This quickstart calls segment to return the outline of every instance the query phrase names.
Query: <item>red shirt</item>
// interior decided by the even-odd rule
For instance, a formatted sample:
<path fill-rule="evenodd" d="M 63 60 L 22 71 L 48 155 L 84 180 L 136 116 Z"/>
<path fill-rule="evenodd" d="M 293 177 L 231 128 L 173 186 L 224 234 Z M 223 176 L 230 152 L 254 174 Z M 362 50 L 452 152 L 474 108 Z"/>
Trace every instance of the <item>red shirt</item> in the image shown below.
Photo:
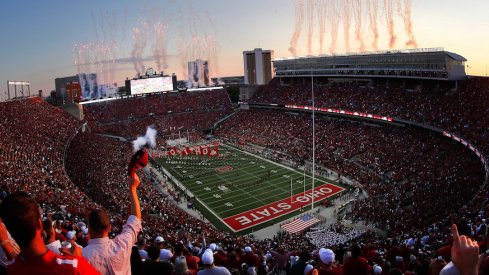
<path fill-rule="evenodd" d="M 249 253 L 245 253 L 241 258 L 241 262 L 244 263 L 246 263 L 249 267 L 254 266 L 254 267 L 258 267 L 259 265 L 258 257 L 253 253 L 251 252 L 247 252 Z"/>
<path fill-rule="evenodd" d="M 100 275 L 100 273 L 91 266 L 85 258 L 81 257 L 75 257 L 59 255 L 54 253 L 49 249 L 43 256 L 27 260 L 23 260 L 20 256 L 16 258 L 16 260 L 14 264 L 8 266 L 8 274 L 28 275 L 33 274 L 47 275 L 54 274 L 79 274 Z"/>
<path fill-rule="evenodd" d="M 360 258 L 348 258 L 345 262 L 343 269 L 345 275 L 365 275 L 369 274 L 369 266 L 366 259 L 362 257 L 358 257 Z"/>
<path fill-rule="evenodd" d="M 338 266 L 333 266 L 331 270 L 326 270 L 320 267 L 318 269 L 318 275 L 343 275 L 344 273 L 342 267 Z M 311 273 L 310 271 L 309 275 Z"/>

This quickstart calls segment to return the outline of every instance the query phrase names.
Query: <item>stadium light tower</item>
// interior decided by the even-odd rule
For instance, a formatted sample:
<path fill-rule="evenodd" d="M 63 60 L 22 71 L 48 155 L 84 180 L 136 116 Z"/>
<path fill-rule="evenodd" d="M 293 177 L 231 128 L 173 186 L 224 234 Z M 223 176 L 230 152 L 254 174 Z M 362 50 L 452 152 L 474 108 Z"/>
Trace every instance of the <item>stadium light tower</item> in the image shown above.
<path fill-rule="evenodd" d="M 30 97 L 30 82 L 26 81 L 7 81 L 7 86 L 8 100 L 12 99 L 11 98 L 10 93 L 10 87 L 13 86 L 15 95 L 14 99 L 18 98 L 17 92 L 20 92 L 21 94 L 22 95 L 18 97 Z M 27 88 L 27 90 L 25 94 L 24 93 L 24 88 Z M 16 87 L 20 87 L 19 89 Z"/>

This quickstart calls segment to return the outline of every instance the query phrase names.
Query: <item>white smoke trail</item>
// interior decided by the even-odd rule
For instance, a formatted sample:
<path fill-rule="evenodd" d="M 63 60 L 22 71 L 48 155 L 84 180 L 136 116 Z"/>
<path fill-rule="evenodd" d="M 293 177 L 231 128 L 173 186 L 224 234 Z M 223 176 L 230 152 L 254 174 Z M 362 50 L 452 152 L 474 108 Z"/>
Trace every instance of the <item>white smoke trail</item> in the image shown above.
<path fill-rule="evenodd" d="M 152 148 L 156 146 L 156 140 L 157 130 L 152 127 L 154 126 L 149 126 L 146 131 L 146 132 L 145 136 L 139 136 L 136 140 L 132 141 L 134 153 L 146 146 L 148 146 Z"/>
<path fill-rule="evenodd" d="M 209 65 L 211 69 L 210 75 L 217 78 L 217 80 L 219 76 L 221 76 L 219 68 L 219 58 L 220 46 L 217 37 L 217 29 L 211 17 L 208 12 L 207 10 L 205 13 L 208 21 L 211 27 L 212 33 L 208 36 L 205 37 L 208 39 L 209 53 L 209 55 L 208 60 L 210 64 Z"/>
<path fill-rule="evenodd" d="M 155 39 L 155 43 L 153 47 L 153 53 L 157 67 L 158 72 L 168 69 L 167 53 L 166 26 L 163 22 L 157 22 L 153 27 Z"/>
<path fill-rule="evenodd" d="M 96 22 L 95 15 L 92 9 L 91 11 L 92 23 L 94 31 L 95 39 L 96 42 L 100 41 L 99 40 L 98 28 Z"/>
<path fill-rule="evenodd" d="M 117 37 L 117 27 L 116 29 L 117 24 L 115 11 L 113 11 L 112 14 L 112 20 L 110 23 L 110 27 L 109 36 L 110 38 L 108 43 L 109 51 L 108 55 L 110 56 L 108 57 L 109 63 L 109 80 L 105 83 L 111 86 L 115 86 L 115 81 L 116 83 L 115 77 L 116 65 L 115 61 L 117 57 L 117 45 L 116 41 Z"/>
<path fill-rule="evenodd" d="M 312 55 L 312 40 L 314 29 L 314 0 L 307 0 L 307 43 L 308 55 Z"/>
<path fill-rule="evenodd" d="M 394 5 L 393 0 L 385 0 L 383 1 L 384 5 L 384 12 L 388 29 L 388 32 L 390 37 L 389 44 L 389 48 L 392 49 L 394 48 L 396 43 L 397 37 L 395 33 L 395 28 L 394 15 L 393 17 L 394 11 Z"/>
<path fill-rule="evenodd" d="M 341 2 L 342 4 L 343 24 L 343 30 L 345 42 L 345 46 L 346 52 L 350 52 L 350 30 L 351 18 L 350 14 L 351 6 L 351 1 L 353 0 L 345 0 Z"/>
<path fill-rule="evenodd" d="M 362 13 L 363 9 L 362 8 L 362 0 L 353 0 L 352 3 L 352 7 L 355 23 L 355 36 L 360 45 L 358 49 L 361 52 L 365 51 L 365 44 L 363 40 L 362 25 L 362 17 L 363 19 Z"/>
<path fill-rule="evenodd" d="M 327 15 L 326 13 L 327 9 L 327 5 L 326 0 L 318 0 L 317 5 L 317 15 L 318 19 L 319 35 L 319 54 L 323 54 L 323 50 L 325 34 L 326 30 L 326 21 Z"/>
<path fill-rule="evenodd" d="M 402 8 L 402 4 L 401 0 L 396 0 L 396 4 L 395 2 L 397 9 L 397 13 L 399 17 L 402 17 L 403 15 Z"/>
<path fill-rule="evenodd" d="M 134 64 L 134 67 L 137 73 L 142 74 L 146 73 L 145 72 L 145 66 L 143 62 L 142 56 L 145 50 L 147 42 L 147 36 L 148 24 L 144 21 L 140 21 L 141 27 L 139 28 L 137 27 L 133 28 L 134 47 L 132 51 L 132 60 Z"/>
<path fill-rule="evenodd" d="M 303 0 L 296 0 L 294 1 L 295 13 L 295 27 L 294 31 L 290 40 L 290 46 L 288 50 L 293 56 L 297 56 L 297 44 L 301 34 L 303 21 L 304 13 L 304 4 Z"/>
<path fill-rule="evenodd" d="M 132 34 L 134 42 L 134 46 L 132 51 L 131 54 L 132 59 L 134 66 L 134 68 L 139 75 L 141 73 L 140 69 L 138 65 L 138 57 L 139 45 L 141 44 L 140 39 L 141 41 L 141 30 L 138 28 L 136 27 L 132 29 Z"/>
<path fill-rule="evenodd" d="M 179 27 L 178 50 L 178 58 L 181 68 L 183 78 L 182 81 L 188 79 L 190 83 L 196 84 L 188 74 L 188 62 L 198 60 L 207 61 L 208 67 L 209 68 L 208 75 L 210 77 L 219 77 L 219 56 L 220 46 L 217 37 L 217 30 L 212 18 L 206 10 L 195 11 L 192 1 L 187 1 L 188 7 L 183 11 L 179 9 L 179 18 L 180 22 Z"/>
<path fill-rule="evenodd" d="M 369 22 L 369 28 L 371 29 L 373 37 L 372 46 L 373 50 L 378 50 L 378 41 L 379 35 L 377 22 L 378 18 L 378 0 L 366 0 L 367 6 L 367 10 Z"/>
<path fill-rule="evenodd" d="M 120 41 L 119 45 L 123 45 L 125 41 L 127 32 L 127 7 L 125 7 L 124 12 L 124 18 L 122 28 L 122 37 Z M 122 48 L 123 47 L 119 48 L 122 49 Z"/>
<path fill-rule="evenodd" d="M 185 19 L 181 10 L 179 12 L 180 23 L 179 30 L 178 50 L 178 54 L 183 77 L 181 78 L 184 80 L 188 79 L 188 71 L 187 62 L 189 61 L 188 52 L 188 43 L 186 42 L 184 30 L 184 19 Z"/>
<path fill-rule="evenodd" d="M 406 33 L 408 37 L 408 41 L 406 42 L 406 46 L 408 47 L 417 48 L 417 44 L 412 28 L 413 28 L 412 19 L 412 0 L 404 0 L 404 6 L 405 4 L 403 17 L 405 26 Z"/>
<path fill-rule="evenodd" d="M 329 6 L 328 12 L 329 18 L 331 25 L 331 45 L 329 50 L 330 54 L 332 54 L 336 53 L 336 51 L 337 41 L 339 28 L 340 14 L 339 8 L 342 0 L 329 0 L 330 5 Z"/>
<path fill-rule="evenodd" d="M 75 43 L 74 44 L 72 50 L 74 58 L 75 65 L 77 69 L 77 73 L 80 74 L 81 72 L 81 67 L 82 62 L 80 52 L 80 48 L 79 44 Z"/>

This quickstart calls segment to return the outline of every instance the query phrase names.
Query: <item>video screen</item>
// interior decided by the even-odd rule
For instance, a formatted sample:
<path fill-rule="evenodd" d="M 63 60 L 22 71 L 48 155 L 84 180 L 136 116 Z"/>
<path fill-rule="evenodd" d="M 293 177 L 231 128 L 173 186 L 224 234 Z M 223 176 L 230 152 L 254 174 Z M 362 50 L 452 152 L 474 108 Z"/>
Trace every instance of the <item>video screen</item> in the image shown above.
<path fill-rule="evenodd" d="M 113 84 L 104 84 L 98 83 L 96 74 L 78 74 L 79 81 L 81 90 L 81 99 L 97 99 L 114 95 L 116 93 L 117 87 Z"/>
<path fill-rule="evenodd" d="M 163 77 L 151 78 L 131 80 L 130 83 L 131 90 L 131 94 L 141 94 L 159 92 L 169 91 L 173 90 L 173 84 L 172 77 L 170 76 L 168 77 Z"/>

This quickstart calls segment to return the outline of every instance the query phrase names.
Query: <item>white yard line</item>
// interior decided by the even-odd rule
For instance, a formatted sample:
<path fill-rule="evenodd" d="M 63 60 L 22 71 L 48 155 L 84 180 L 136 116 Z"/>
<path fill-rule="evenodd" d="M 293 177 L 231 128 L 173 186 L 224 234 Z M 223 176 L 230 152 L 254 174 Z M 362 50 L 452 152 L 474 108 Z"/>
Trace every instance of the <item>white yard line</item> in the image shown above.
<path fill-rule="evenodd" d="M 212 205 L 220 203 L 221 203 L 223 206 L 225 202 L 237 203 L 243 201 L 247 200 L 246 199 L 242 199 L 238 200 L 232 199 L 237 197 L 241 197 L 243 195 L 240 193 L 232 196 L 227 196 L 220 199 L 216 200 L 210 203 Z M 289 194 L 289 192 L 285 192 L 281 191 L 280 193 L 277 193 L 277 189 L 273 189 L 271 190 L 266 192 L 262 192 L 260 193 L 261 195 L 265 194 L 274 193 L 276 194 L 272 197 L 278 196 L 284 194 Z M 271 189 L 268 187 L 262 187 L 260 188 L 256 188 L 252 190 L 256 192 L 260 190 L 267 189 Z M 255 203 L 253 202 L 243 205 L 247 205 Z M 222 206 L 216 206 L 218 207 L 213 207 L 215 208 L 219 208 Z M 209 197 L 205 197 L 207 198 L 202 198 L 204 199 L 211 198 Z M 239 189 L 243 190 L 242 188 Z M 302 186 L 301 189 L 302 191 Z"/>
<path fill-rule="evenodd" d="M 254 157 L 273 164 L 279 166 L 283 168 L 294 172 L 298 174 L 302 175 L 302 172 L 297 171 L 297 170 L 279 163 L 273 161 L 251 153 L 244 151 L 240 149 L 235 148 L 226 144 L 222 143 L 221 145 L 228 148 L 232 149 Z M 319 179 L 318 177 L 317 181 L 319 181 L 325 183 L 332 183 Z M 308 176 L 306 173 L 306 177 Z"/>
<path fill-rule="evenodd" d="M 225 203 L 228 202 L 239 204 L 239 205 L 239 209 L 249 205 L 255 204 L 257 202 L 252 202 L 244 204 L 240 204 L 238 203 L 242 201 L 246 201 L 248 199 L 244 199 L 236 200 L 232 198 L 242 197 L 242 193 L 232 192 L 237 193 L 231 196 L 226 196 L 220 199 L 213 199 L 213 201 L 209 203 L 209 207 L 216 204 L 222 204 L 212 208 L 216 210 L 221 208 L 226 207 Z M 289 194 L 289 189 L 285 190 L 276 188 L 276 185 L 271 183 L 278 182 L 283 182 L 283 179 L 279 177 L 275 179 L 267 181 L 268 187 L 264 187 L 257 189 L 252 190 L 257 191 L 264 189 L 269 189 L 269 187 L 275 188 L 269 191 L 261 194 L 275 193 L 276 194 L 272 197 L 276 197 Z M 195 192 L 194 193 L 198 194 L 203 200 L 207 200 L 212 198 L 212 196 L 207 196 L 210 194 L 215 194 L 215 191 Z M 293 194 L 300 193 L 303 189 L 303 185 L 299 186 L 293 187 Z M 224 215 L 222 214 L 235 210 L 233 209 L 228 209 L 222 212 L 218 211 L 219 215 Z M 245 171 L 240 171 L 246 174 L 257 177 L 249 172 Z M 288 175 L 288 173 L 280 173 L 278 174 L 274 174 L 279 176 Z M 312 177 L 306 174 L 306 179 L 312 179 Z M 255 166 L 258 164 L 253 164 L 251 165 L 247 165 L 247 167 Z M 324 181 L 318 179 L 318 182 L 329 183 Z M 296 178 L 293 180 L 302 179 L 302 177 Z M 210 175 L 210 177 L 214 177 L 216 175 Z M 274 161 L 270 163 L 275 165 Z M 293 170 L 294 171 L 302 176 L 303 175 Z M 280 190 L 280 193 L 277 193 L 277 190 Z M 254 197 L 259 201 L 263 201 Z M 244 190 L 243 189 L 239 187 L 240 190 Z M 223 179 L 227 182 L 230 181 Z M 200 181 L 203 178 L 199 178 Z M 297 189 L 300 192 L 296 192 Z M 247 179 L 248 177 L 244 178 Z"/>
<path fill-rule="evenodd" d="M 267 159 L 262 157 L 230 146 L 225 144 L 220 144 L 231 152 L 233 150 L 237 151 L 252 157 L 269 163 L 275 166 L 278 166 L 286 170 L 291 171 L 301 176 L 300 179 L 303 180 L 303 173 L 296 170 L 292 168 L 276 162 Z M 226 210 L 217 214 L 213 209 L 218 209 L 225 206 L 224 202 L 222 202 L 222 206 L 213 207 L 212 209 L 198 197 L 194 196 L 196 200 L 206 208 L 212 214 L 232 231 L 237 232 L 229 226 L 220 216 L 225 213 L 235 210 L 235 208 Z M 218 201 L 229 201 L 231 199 L 236 197 L 243 196 L 243 193 L 247 194 L 250 197 L 254 198 L 256 201 L 249 203 L 240 205 L 239 208 L 253 204 L 259 201 L 264 205 L 269 204 L 251 194 L 245 190 L 238 186 L 235 186 L 243 192 L 232 196 L 220 199 L 211 203 L 213 204 Z M 276 186 L 271 183 L 277 181 L 282 181 L 281 177 L 267 182 L 268 186 L 267 188 Z M 215 174 L 196 178 L 195 180 L 203 181 L 207 177 L 215 177 L 216 175 Z M 316 178 L 316 181 L 326 184 L 332 182 L 325 181 L 319 178 Z M 209 193 L 215 193 L 215 191 L 210 192 L 206 192 L 203 194 L 198 191 L 200 197 L 203 197 Z M 253 176 L 259 179 L 259 177 L 246 171 L 240 171 L 238 172 L 242 172 Z M 257 164 L 244 164 L 246 166 L 240 165 L 240 167 L 250 167 Z M 281 189 L 276 188 L 264 194 L 275 192 Z M 182 178 L 186 178 L 183 176 L 178 172 L 174 169 L 171 169 L 175 172 Z M 303 190 L 303 186 L 301 184 L 300 188 L 293 188 L 293 193 L 295 193 L 295 189 L 299 189 Z M 312 179 L 312 177 L 306 174 L 306 180 Z M 223 179 L 221 176 L 217 175 L 218 177 L 222 179 L 227 182 L 230 182 L 226 179 Z M 186 187 L 187 192 L 193 195 L 191 191 Z M 285 194 L 289 192 L 281 191 L 280 195 Z M 237 200 L 233 200 L 233 202 L 239 202 L 246 199 L 235 201 Z M 185 186 L 179 180 L 178 184 Z M 185 181 L 190 181 L 190 179 L 185 179 Z M 264 187 L 258 190 L 265 189 Z M 173 177 L 174 181 L 177 179 Z M 283 173 L 279 173 L 280 176 Z M 283 174 L 287 176 L 287 173 Z M 208 197 L 204 198 L 208 200 Z M 257 189 L 252 190 L 256 191 Z M 311 189 L 305 190 L 307 191 Z M 275 195 L 278 196 L 279 194 Z"/>

